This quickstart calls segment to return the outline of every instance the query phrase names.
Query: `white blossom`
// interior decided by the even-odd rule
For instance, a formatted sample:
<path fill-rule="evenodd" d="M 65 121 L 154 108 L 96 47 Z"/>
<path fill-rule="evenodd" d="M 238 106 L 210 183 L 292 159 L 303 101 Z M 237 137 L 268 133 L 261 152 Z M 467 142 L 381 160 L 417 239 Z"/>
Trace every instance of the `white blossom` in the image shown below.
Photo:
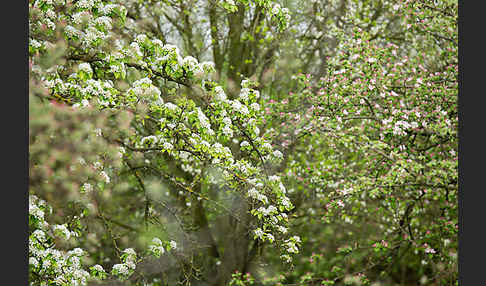
<path fill-rule="evenodd" d="M 90 74 L 92 73 L 92 69 L 89 63 L 80 63 L 78 67 L 79 70 Z"/>
<path fill-rule="evenodd" d="M 278 231 L 284 234 L 286 234 L 288 231 L 286 227 L 282 226 L 278 225 L 280 226 L 277 226 Z"/>
<path fill-rule="evenodd" d="M 240 92 L 240 93 L 239 97 L 244 100 L 247 101 L 249 99 L 250 89 L 248 88 L 242 88 Z"/>
<path fill-rule="evenodd" d="M 283 157 L 283 155 L 281 151 L 277 150 L 276 149 L 273 153 L 273 155 L 277 158 L 282 159 Z"/>
<path fill-rule="evenodd" d="M 38 267 L 39 263 L 37 259 L 34 257 L 29 257 L 29 265 L 33 265 L 34 267 Z"/>
<path fill-rule="evenodd" d="M 129 273 L 129 271 L 128 267 L 124 264 L 115 264 L 112 269 L 112 272 L 115 274 L 128 275 Z"/>
<path fill-rule="evenodd" d="M 216 101 L 223 101 L 227 99 L 226 95 L 222 87 L 220 86 L 216 86 L 214 90 L 215 92 L 215 97 L 214 97 Z"/>
<path fill-rule="evenodd" d="M 33 232 L 33 236 L 38 240 L 42 242 L 45 242 L 46 241 L 46 237 L 45 232 L 39 229 L 38 229 Z"/>
<path fill-rule="evenodd" d="M 261 110 L 260 109 L 260 105 L 259 104 L 255 102 L 256 103 L 252 103 L 250 106 L 251 109 L 257 111 Z"/>
<path fill-rule="evenodd" d="M 233 135 L 233 131 L 230 126 L 226 125 L 225 125 L 222 130 L 223 134 L 229 137 L 232 137 Z"/>
<path fill-rule="evenodd" d="M 105 271 L 101 265 L 97 264 L 93 266 L 94 269 L 99 272 L 105 272 Z"/>
<path fill-rule="evenodd" d="M 88 193 L 92 191 L 93 189 L 92 185 L 89 183 L 84 183 L 82 187 L 83 190 Z"/>
<path fill-rule="evenodd" d="M 166 141 L 163 145 L 163 148 L 167 150 L 171 150 L 173 149 L 173 145 L 171 143 L 167 142 Z"/>
<path fill-rule="evenodd" d="M 101 171 L 100 174 L 102 176 L 106 183 L 110 183 L 111 179 L 110 178 L 105 171 Z"/>
<path fill-rule="evenodd" d="M 66 225 L 62 224 L 64 225 L 54 225 L 53 227 L 54 233 L 61 233 L 62 236 L 68 241 L 71 236 L 71 232 L 67 229 Z"/>
<path fill-rule="evenodd" d="M 80 0 L 76 2 L 76 6 L 80 8 L 89 9 L 90 9 L 94 6 L 95 2 L 94 0 Z"/>
<path fill-rule="evenodd" d="M 273 235 L 269 233 L 268 235 L 267 233 L 267 237 L 270 242 L 273 242 L 275 239 Z"/>
<path fill-rule="evenodd" d="M 256 228 L 258 229 L 254 230 L 255 235 L 259 238 L 262 239 L 264 234 L 264 232 L 260 229 L 262 228 Z"/>
<path fill-rule="evenodd" d="M 112 28 L 112 19 L 110 17 L 104 16 L 102 16 L 95 19 L 95 24 L 96 24 L 100 25 L 104 27 L 108 30 L 111 30 Z"/>
<path fill-rule="evenodd" d="M 276 182 L 280 180 L 280 177 L 276 175 L 271 175 L 273 176 L 269 176 L 269 180 L 272 182 Z"/>

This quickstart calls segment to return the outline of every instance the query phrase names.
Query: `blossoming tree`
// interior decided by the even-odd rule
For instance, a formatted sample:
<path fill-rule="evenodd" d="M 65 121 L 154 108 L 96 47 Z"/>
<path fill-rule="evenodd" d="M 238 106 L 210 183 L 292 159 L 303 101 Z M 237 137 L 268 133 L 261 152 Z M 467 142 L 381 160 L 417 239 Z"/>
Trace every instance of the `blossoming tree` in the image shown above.
<path fill-rule="evenodd" d="M 38 0 L 29 2 L 30 123 L 29 178 L 29 278 L 30 285 L 79 285 L 121 282 L 125 285 L 324 285 L 381 282 L 386 284 L 451 283 L 457 282 L 457 60 L 456 1 L 439 1 L 433 4 L 417 1 L 285 1 L 255 0 L 191 1 L 169 0 L 164 1 Z"/>

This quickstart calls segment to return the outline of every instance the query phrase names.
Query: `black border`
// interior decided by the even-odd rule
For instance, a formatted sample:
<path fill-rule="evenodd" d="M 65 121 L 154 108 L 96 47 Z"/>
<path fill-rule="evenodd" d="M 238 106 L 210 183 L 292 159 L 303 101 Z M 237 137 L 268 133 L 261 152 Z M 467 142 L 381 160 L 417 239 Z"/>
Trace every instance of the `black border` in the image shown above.
<path fill-rule="evenodd" d="M 484 59 L 485 49 L 480 40 L 484 37 L 484 9 L 470 5 L 476 3 L 484 3 L 480 1 L 459 1 L 458 29 L 459 37 L 459 94 L 458 98 L 459 118 L 459 248 L 458 252 L 459 266 L 459 285 L 484 285 L 484 269 L 485 237 L 481 235 L 484 224 L 485 213 L 484 186 L 485 170 L 484 165 L 485 159 L 481 151 L 485 147 L 481 138 L 485 130 L 485 118 L 484 89 L 485 75 L 483 71 L 486 66 Z"/>
<path fill-rule="evenodd" d="M 3 5 L 4 15 L 1 19 L 2 31 L 2 73 L 3 85 L 1 92 L 3 112 L 1 112 L 2 128 L 2 135 L 0 140 L 4 156 L 1 158 L 3 167 L 2 194 L 1 212 L 4 223 L 2 227 L 2 248 L 7 251 L 3 255 L 3 278 L 1 284 L 18 285 L 28 285 L 28 279 L 28 135 L 28 94 L 29 90 L 28 45 L 28 1 L 11 1 Z M 15 283 L 9 283 L 4 280 L 13 280 Z"/>

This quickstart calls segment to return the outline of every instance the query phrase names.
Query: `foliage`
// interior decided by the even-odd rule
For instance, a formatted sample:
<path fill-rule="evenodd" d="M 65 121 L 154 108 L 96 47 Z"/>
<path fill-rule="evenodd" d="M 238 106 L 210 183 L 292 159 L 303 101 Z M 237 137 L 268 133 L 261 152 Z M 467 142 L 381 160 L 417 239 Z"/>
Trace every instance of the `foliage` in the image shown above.
<path fill-rule="evenodd" d="M 32 285 L 102 285 L 116 282 L 126 285 L 457 285 L 457 48 L 457 1 L 358 1 L 352 0 L 298 1 L 102 0 L 29 0 L 30 125 L 29 132 L 29 281 Z"/>

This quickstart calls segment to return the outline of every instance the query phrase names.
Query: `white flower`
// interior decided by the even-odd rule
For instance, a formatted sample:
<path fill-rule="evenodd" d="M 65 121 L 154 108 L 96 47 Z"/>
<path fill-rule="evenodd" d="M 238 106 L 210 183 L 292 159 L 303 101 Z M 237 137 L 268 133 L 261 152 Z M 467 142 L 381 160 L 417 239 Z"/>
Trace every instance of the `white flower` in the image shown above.
<path fill-rule="evenodd" d="M 80 31 L 77 30 L 77 29 L 70 25 L 67 25 L 64 30 L 64 31 L 68 37 L 78 36 L 80 35 Z"/>
<path fill-rule="evenodd" d="M 248 88 L 242 88 L 240 92 L 240 93 L 239 97 L 244 100 L 245 100 L 245 101 L 249 99 L 249 97 L 250 89 Z"/>
<path fill-rule="evenodd" d="M 214 90 L 215 92 L 215 100 L 219 101 L 223 101 L 227 98 L 225 93 L 222 87 L 220 86 L 216 86 Z"/>
<path fill-rule="evenodd" d="M 233 135 L 233 131 L 230 126 L 226 125 L 225 125 L 222 130 L 223 134 L 229 137 L 232 137 Z"/>
<path fill-rule="evenodd" d="M 83 250 L 80 248 L 76 248 L 71 251 L 70 252 L 70 253 L 75 255 L 78 256 L 82 256 L 84 254 L 84 250 Z"/>
<path fill-rule="evenodd" d="M 432 253 L 432 254 L 437 252 L 432 248 L 429 247 L 425 249 L 425 253 Z"/>
<path fill-rule="evenodd" d="M 100 5 L 99 8 L 100 12 L 105 15 L 107 15 L 111 13 L 117 6 L 118 5 L 112 4 L 109 4 L 105 5 Z"/>
<path fill-rule="evenodd" d="M 125 263 L 126 266 L 130 269 L 134 270 L 136 267 L 136 265 L 132 257 L 132 259 L 127 258 L 127 261 Z"/>
<path fill-rule="evenodd" d="M 208 119 L 204 113 L 202 112 L 200 108 L 198 108 L 198 119 L 202 127 L 206 129 L 210 129 L 211 127 L 210 123 Z"/>
<path fill-rule="evenodd" d="M 232 108 L 236 111 L 240 111 L 242 107 L 242 104 L 239 102 L 241 101 L 235 100 L 233 101 L 232 102 Z"/>
<path fill-rule="evenodd" d="M 72 17 L 73 23 L 77 24 L 78 25 L 82 23 L 84 17 L 85 18 L 92 18 L 90 17 L 92 16 L 84 11 L 82 12 L 78 12 L 73 14 Z M 71 25 L 70 27 L 72 27 Z"/>
<path fill-rule="evenodd" d="M 40 48 L 41 46 L 41 42 L 40 44 L 37 40 L 33 39 L 30 39 L 29 44 L 33 46 L 35 48 Z"/>
<path fill-rule="evenodd" d="M 260 105 L 259 104 L 255 102 L 256 103 L 252 103 L 250 106 L 251 109 L 257 111 L 261 110 L 260 109 Z"/>
<path fill-rule="evenodd" d="M 268 204 L 268 198 L 264 195 L 259 193 L 256 198 L 257 199 L 263 203 L 266 204 Z"/>
<path fill-rule="evenodd" d="M 101 265 L 97 264 L 93 266 L 94 269 L 99 272 L 105 272 L 105 271 Z"/>
<path fill-rule="evenodd" d="M 226 117 L 224 118 L 223 118 L 222 122 L 227 125 L 231 125 L 232 123 L 230 118 Z"/>
<path fill-rule="evenodd" d="M 46 237 L 44 231 L 43 231 L 39 229 L 38 229 L 33 232 L 33 236 L 38 240 L 42 242 L 45 242 L 46 241 Z"/>
<path fill-rule="evenodd" d="M 111 179 L 110 178 L 105 171 L 101 171 L 100 174 L 102 176 L 106 183 L 110 183 Z"/>
<path fill-rule="evenodd" d="M 163 46 L 163 51 L 164 51 L 171 54 L 176 55 L 180 54 L 179 53 L 179 50 L 177 46 L 171 44 L 167 44 Z"/>
<path fill-rule="evenodd" d="M 265 142 L 262 146 L 263 149 L 271 150 L 272 148 L 271 144 L 267 142 Z"/>
<path fill-rule="evenodd" d="M 171 143 L 167 142 L 166 141 L 163 145 L 163 148 L 167 150 L 171 150 L 173 149 L 173 145 Z"/>
<path fill-rule="evenodd" d="M 93 167 L 96 169 L 100 169 L 102 166 L 102 164 L 98 161 L 97 161 L 93 163 Z"/>
<path fill-rule="evenodd" d="M 286 197 L 284 197 L 281 202 L 281 203 L 285 208 L 289 208 L 291 207 L 291 203 L 289 199 Z"/>
<path fill-rule="evenodd" d="M 276 15 L 280 11 L 281 7 L 278 3 L 275 3 L 273 7 L 272 8 L 272 14 Z"/>
<path fill-rule="evenodd" d="M 92 73 L 92 69 L 89 63 L 80 63 L 78 67 L 79 70 L 87 73 L 90 74 Z"/>
<path fill-rule="evenodd" d="M 56 233 L 60 232 L 63 237 L 67 240 L 69 240 L 70 236 L 71 236 L 71 232 L 67 229 L 66 225 L 54 225 L 53 228 L 54 232 Z"/>
<path fill-rule="evenodd" d="M 200 65 L 205 72 L 209 73 L 213 71 L 214 71 L 214 66 L 215 66 L 213 62 L 204 62 L 200 64 Z"/>
<path fill-rule="evenodd" d="M 129 255 L 130 256 L 136 256 L 136 253 L 134 249 L 132 248 L 128 248 L 124 250 L 123 253 L 125 253 Z"/>
<path fill-rule="evenodd" d="M 242 105 L 240 111 L 243 115 L 248 115 L 249 113 L 249 111 L 247 107 L 248 106 Z"/>
<path fill-rule="evenodd" d="M 273 242 L 274 240 L 274 236 L 271 234 L 267 234 L 267 237 L 270 242 Z"/>
<path fill-rule="evenodd" d="M 133 54 L 139 57 L 142 57 L 143 55 L 143 54 L 138 43 L 136 42 L 132 42 L 130 45 L 131 50 L 135 53 Z"/>
<path fill-rule="evenodd" d="M 89 26 L 85 31 L 83 41 L 82 43 L 84 47 L 87 47 L 93 43 L 94 41 L 105 38 L 105 34 L 104 34 L 98 30 L 93 26 Z"/>
<path fill-rule="evenodd" d="M 168 102 L 164 104 L 165 108 L 166 108 L 172 111 L 176 111 L 178 108 L 178 106 L 170 102 Z"/>
<path fill-rule="evenodd" d="M 256 134 L 258 136 L 260 132 L 260 129 L 259 128 L 255 126 L 254 129 L 255 136 Z"/>
<path fill-rule="evenodd" d="M 96 128 L 94 131 L 96 135 L 96 136 L 101 137 L 102 135 L 102 130 L 100 128 Z"/>
<path fill-rule="evenodd" d="M 112 273 L 116 274 L 127 275 L 128 275 L 129 272 L 128 267 L 124 264 L 115 264 L 112 269 Z"/>
<path fill-rule="evenodd" d="M 170 244 L 171 248 L 176 249 L 177 249 L 177 243 L 175 241 L 171 240 L 169 244 Z"/>
<path fill-rule="evenodd" d="M 165 253 L 165 250 L 163 246 L 161 245 L 151 245 L 150 244 L 149 249 L 152 253 L 154 253 L 155 256 L 159 257 L 160 255 Z"/>
<path fill-rule="evenodd" d="M 198 68 L 199 68 L 198 64 L 197 59 L 191 56 L 188 56 L 183 59 L 183 65 L 187 67 L 189 71 L 193 71 Z"/>
<path fill-rule="evenodd" d="M 104 27 L 108 30 L 110 30 L 112 27 L 112 19 L 109 17 L 105 16 L 101 16 L 101 17 L 96 18 L 95 23 L 100 25 Z"/>
<path fill-rule="evenodd" d="M 283 157 L 283 155 L 281 151 L 277 150 L 276 149 L 273 153 L 274 156 L 280 159 L 284 158 Z"/>
<path fill-rule="evenodd" d="M 259 238 L 262 239 L 262 238 L 264 234 L 264 232 L 260 229 L 262 228 L 256 228 L 258 229 L 254 230 L 255 235 Z"/>
<path fill-rule="evenodd" d="M 286 234 L 288 232 L 287 228 L 286 228 L 283 226 L 279 226 L 281 225 L 277 226 L 278 231 L 279 231 L 284 234 Z"/>
<path fill-rule="evenodd" d="M 152 243 L 154 243 L 156 245 L 162 245 L 162 241 L 158 238 L 156 237 L 154 237 L 152 241 Z"/>
<path fill-rule="evenodd" d="M 42 264 L 43 269 L 46 270 L 50 268 L 51 264 L 51 260 L 44 260 Z"/>
<path fill-rule="evenodd" d="M 243 141 L 240 143 L 240 147 L 243 148 L 251 145 L 250 144 L 250 143 L 246 141 Z"/>
<path fill-rule="evenodd" d="M 273 176 L 269 176 L 269 180 L 273 182 L 276 182 L 280 180 L 280 177 L 275 175 L 271 175 Z"/>
<path fill-rule="evenodd" d="M 90 9 L 94 6 L 95 2 L 94 0 L 80 0 L 76 2 L 76 6 L 80 8 L 89 9 Z"/>
<path fill-rule="evenodd" d="M 29 214 L 30 214 L 40 219 L 43 219 L 44 217 L 44 213 L 36 204 L 32 204 L 29 200 Z"/>
<path fill-rule="evenodd" d="M 29 257 L 29 265 L 33 265 L 34 267 L 38 267 L 38 263 L 39 264 L 37 259 L 34 257 Z"/>
<path fill-rule="evenodd" d="M 252 198 L 257 198 L 259 194 L 259 192 L 254 188 L 250 188 L 252 189 L 248 190 L 248 196 Z"/>
<path fill-rule="evenodd" d="M 149 136 L 145 136 L 147 137 L 142 138 L 141 142 L 142 146 L 143 144 L 144 146 L 147 141 L 151 144 L 148 145 L 150 145 L 154 144 L 158 142 L 158 138 L 156 136 L 152 135 Z"/>
<path fill-rule="evenodd" d="M 142 43 L 143 43 L 148 40 L 148 37 L 144 34 L 140 34 L 136 36 L 135 41 L 141 44 Z"/>
<path fill-rule="evenodd" d="M 82 187 L 83 190 L 88 193 L 92 191 L 93 189 L 92 185 L 89 183 L 84 183 Z"/>
<path fill-rule="evenodd" d="M 288 243 L 288 245 L 287 252 L 292 253 L 298 253 L 298 249 L 296 245 L 293 243 L 292 242 Z"/>

